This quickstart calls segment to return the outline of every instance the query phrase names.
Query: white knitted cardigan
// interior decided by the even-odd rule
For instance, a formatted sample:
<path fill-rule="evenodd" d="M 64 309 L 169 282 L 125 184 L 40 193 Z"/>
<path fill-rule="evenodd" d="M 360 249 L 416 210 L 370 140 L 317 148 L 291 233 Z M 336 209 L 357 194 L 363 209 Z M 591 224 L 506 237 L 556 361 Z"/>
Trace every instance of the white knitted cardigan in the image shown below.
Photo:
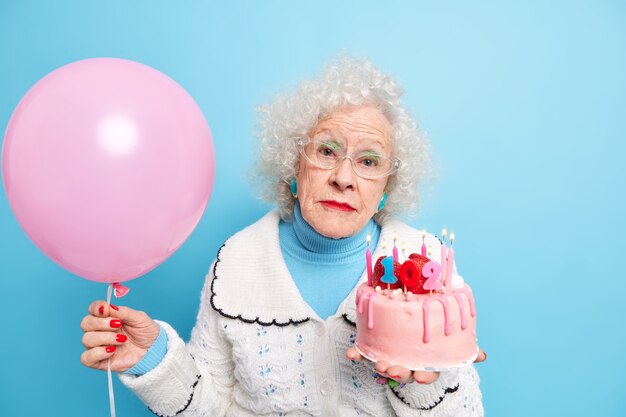
<path fill-rule="evenodd" d="M 190 342 L 186 345 L 173 328 L 163 321 L 158 323 L 166 330 L 168 338 L 168 353 L 157 367 L 142 376 L 119 374 L 120 379 L 158 416 L 377 416 L 428 416 L 432 417 L 455 416 L 479 417 L 483 415 L 478 376 L 473 366 L 442 373 L 435 383 L 427 385 L 413 383 L 397 389 L 378 384 L 372 374 L 373 364 L 367 361 L 359 362 L 346 360 L 346 350 L 353 345 L 355 337 L 355 288 L 340 306 L 336 314 L 323 321 L 304 301 L 290 275 L 281 253 L 278 237 L 279 214 L 275 210 L 226 241 L 209 271 L 202 294 L 199 311 Z M 379 245 L 373 253 L 374 260 L 383 254 L 381 243 L 390 241 L 396 232 L 400 242 L 407 242 L 408 253 L 418 252 L 422 241 L 420 232 L 398 221 L 390 220 L 383 226 Z M 426 244 L 437 248 L 441 242 L 434 236 L 428 234 Z M 365 273 L 358 284 L 366 279 Z"/>

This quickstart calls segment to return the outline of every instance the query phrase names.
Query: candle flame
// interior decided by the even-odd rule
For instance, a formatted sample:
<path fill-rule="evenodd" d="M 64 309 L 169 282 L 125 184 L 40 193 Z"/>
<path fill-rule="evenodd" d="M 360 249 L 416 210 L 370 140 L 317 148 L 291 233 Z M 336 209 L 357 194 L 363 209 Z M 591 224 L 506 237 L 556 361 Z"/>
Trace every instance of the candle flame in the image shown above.
<path fill-rule="evenodd" d="M 397 239 L 397 235 L 394 231 L 393 237 L 394 245 Z"/>
<path fill-rule="evenodd" d="M 422 229 L 421 236 L 423 240 L 425 238 L 427 231 L 426 233 L 426 229 Z"/>
<path fill-rule="evenodd" d="M 454 242 L 455 236 L 453 232 L 451 232 L 450 235 L 450 240 L 451 244 Z"/>
<path fill-rule="evenodd" d="M 371 241 L 371 237 L 368 233 L 366 240 L 368 246 L 370 245 Z"/>
<path fill-rule="evenodd" d="M 442 240 L 446 241 L 445 240 L 447 235 L 447 231 L 445 227 L 442 230 Z"/>

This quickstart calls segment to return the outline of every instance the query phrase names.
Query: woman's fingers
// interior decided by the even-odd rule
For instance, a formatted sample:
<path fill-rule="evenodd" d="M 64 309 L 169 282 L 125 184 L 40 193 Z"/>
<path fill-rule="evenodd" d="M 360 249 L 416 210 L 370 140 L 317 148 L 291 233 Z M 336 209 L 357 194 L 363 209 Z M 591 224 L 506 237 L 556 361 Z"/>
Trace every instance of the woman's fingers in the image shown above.
<path fill-rule="evenodd" d="M 350 360 L 360 361 L 364 358 L 362 356 L 356 348 L 352 347 L 347 350 L 346 355 L 347 359 Z"/>
<path fill-rule="evenodd" d="M 82 342 L 86 349 L 88 349 L 100 346 L 109 346 L 120 345 L 126 342 L 128 339 L 126 335 L 122 333 L 109 332 L 101 331 L 90 331 L 83 334 Z"/>
<path fill-rule="evenodd" d="M 80 359 L 82 364 L 88 367 L 102 370 L 106 368 L 106 363 L 105 361 L 113 356 L 115 352 L 115 346 L 100 346 L 87 350 L 81 354 Z"/>
<path fill-rule="evenodd" d="M 393 379 L 399 382 L 406 382 L 410 381 L 411 377 L 411 371 L 406 368 L 401 366 L 395 365 L 396 366 L 391 366 L 387 369 L 387 373 L 388 377 Z"/>
<path fill-rule="evenodd" d="M 98 317 L 107 317 L 111 315 L 111 311 L 113 311 L 118 308 L 113 305 L 108 304 L 103 300 L 96 300 L 89 305 L 88 310 L 89 314 Z"/>
<path fill-rule="evenodd" d="M 375 371 L 381 376 L 391 378 L 399 382 L 406 383 L 411 382 L 412 379 L 421 384 L 429 384 L 435 382 L 439 376 L 439 372 L 421 371 L 416 371 L 412 372 L 407 368 L 397 365 L 392 366 L 391 364 L 385 361 L 378 361 L 375 365 Z M 347 359 L 359 361 L 363 359 L 359 352 L 354 348 L 349 348 L 346 353 Z M 486 357 L 486 353 L 483 357 L 484 352 L 481 351 L 476 361 L 478 362 L 483 361 Z"/>
<path fill-rule="evenodd" d="M 148 322 L 152 322 L 150 318 L 145 312 L 136 310 L 126 307 L 109 304 L 102 300 L 97 300 L 90 304 L 88 311 L 92 316 L 99 317 L 110 317 L 120 319 L 125 324 L 132 326 L 139 326 L 144 325 Z"/>
<path fill-rule="evenodd" d="M 424 384 L 429 384 L 434 382 L 438 379 L 439 375 L 439 372 L 419 371 L 414 371 L 413 374 L 413 378 L 417 383 Z"/>
<path fill-rule="evenodd" d="M 120 319 L 108 317 L 96 317 L 92 315 L 86 315 L 82 320 L 80 325 L 81 329 L 85 332 L 94 331 L 110 331 L 118 329 L 122 327 L 122 322 Z"/>
<path fill-rule="evenodd" d="M 378 361 L 375 366 L 375 370 L 380 374 L 386 374 L 388 369 L 389 369 L 390 365 L 388 362 L 384 361 Z"/>
<path fill-rule="evenodd" d="M 477 363 L 479 363 L 485 361 L 487 358 L 487 354 L 481 348 L 477 357 L 474 362 Z"/>

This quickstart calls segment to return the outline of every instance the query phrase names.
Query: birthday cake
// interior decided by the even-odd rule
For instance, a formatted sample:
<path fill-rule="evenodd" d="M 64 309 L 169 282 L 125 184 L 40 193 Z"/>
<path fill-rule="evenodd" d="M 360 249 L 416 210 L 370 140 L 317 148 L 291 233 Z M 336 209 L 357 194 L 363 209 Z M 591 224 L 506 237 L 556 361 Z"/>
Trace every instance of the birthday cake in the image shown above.
<path fill-rule="evenodd" d="M 474 361 L 478 354 L 476 331 L 476 312 L 472 289 L 454 272 L 454 252 L 442 242 L 439 262 L 433 260 L 423 243 L 421 254 L 412 254 L 400 264 L 394 243 L 394 256 L 382 256 L 377 260 L 372 272 L 371 255 L 367 251 L 368 282 L 363 284 L 357 289 L 356 300 L 357 333 L 355 346 L 364 357 L 373 361 L 385 361 L 393 365 L 400 365 L 412 370 L 423 370 L 440 371 L 462 366 Z"/>

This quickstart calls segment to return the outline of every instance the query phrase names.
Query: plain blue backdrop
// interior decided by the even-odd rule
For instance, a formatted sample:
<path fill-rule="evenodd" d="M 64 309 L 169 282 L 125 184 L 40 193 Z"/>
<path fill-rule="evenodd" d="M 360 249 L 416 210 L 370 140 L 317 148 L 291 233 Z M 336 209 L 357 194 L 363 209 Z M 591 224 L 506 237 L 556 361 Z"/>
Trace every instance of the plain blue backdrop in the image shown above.
<path fill-rule="evenodd" d="M 223 240 L 263 215 L 270 207 L 258 201 L 245 173 L 253 158 L 255 107 L 314 73 L 340 51 L 369 58 L 399 81 L 406 91 L 405 102 L 431 139 L 437 160 L 438 180 L 422 191 L 421 213 L 411 224 L 437 231 L 444 223 L 455 230 L 458 268 L 475 290 L 479 311 L 479 341 L 490 357 L 479 368 L 487 416 L 625 416 L 624 384 L 626 341 L 625 333 L 624 216 L 626 81 L 626 5 L 616 1 L 433 2 L 285 1 L 46 1 L 0 0 L 0 131 L 4 131 L 16 103 L 36 81 L 59 66 L 79 59 L 103 56 L 129 58 L 157 68 L 176 80 L 196 99 L 212 128 L 217 158 L 216 182 L 211 200 L 202 220 L 185 244 L 169 259 L 147 275 L 129 283 L 133 292 L 120 301 L 171 323 L 187 340 L 194 322 L 204 275 Z M 0 416 L 109 416 L 105 373 L 83 368 L 78 359 L 82 351 L 80 322 L 90 301 L 105 297 L 106 285 L 86 281 L 70 274 L 45 257 L 19 228 L 4 193 L 0 193 L 0 259 L 2 330 L 0 337 Z M 118 417 L 151 416 L 150 411 L 115 379 Z"/>

